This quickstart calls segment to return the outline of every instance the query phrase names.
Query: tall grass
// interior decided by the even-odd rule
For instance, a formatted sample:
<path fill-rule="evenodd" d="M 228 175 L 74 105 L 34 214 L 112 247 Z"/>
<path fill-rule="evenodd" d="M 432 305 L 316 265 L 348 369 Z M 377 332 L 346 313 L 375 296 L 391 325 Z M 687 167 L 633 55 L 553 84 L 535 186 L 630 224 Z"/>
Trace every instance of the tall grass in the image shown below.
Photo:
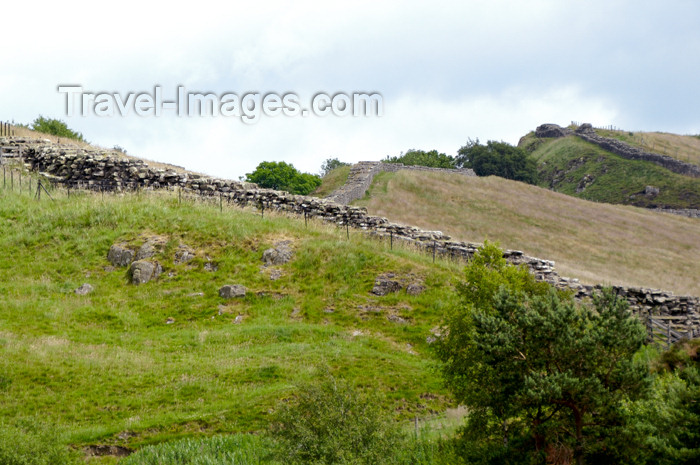
<path fill-rule="evenodd" d="M 529 255 L 554 260 L 560 275 L 578 278 L 585 282 L 655 287 L 683 294 L 700 295 L 700 262 L 695 257 L 700 256 L 700 222 L 696 219 L 652 212 L 644 209 L 586 201 L 540 188 L 495 177 L 467 178 L 457 175 L 402 171 L 398 173 L 380 173 L 373 183 L 370 196 L 355 203 L 367 207 L 371 214 L 389 217 L 393 220 L 432 230 L 436 229 L 461 240 L 480 242 L 486 239 L 500 242 L 502 247 L 521 250 Z"/>
<path fill-rule="evenodd" d="M 432 370 L 426 337 L 456 299 L 452 284 L 461 266 L 445 261 L 432 265 L 430 257 L 374 240 L 352 230 L 350 240 L 332 225 L 265 213 L 264 219 L 257 213 L 232 207 L 178 201 L 177 195 L 78 195 L 55 192 L 54 201 L 0 189 L 0 373 L 0 417 L 12 421 L 39 416 L 67 431 L 64 441 L 77 446 L 108 443 L 134 447 L 194 434 L 265 430 L 270 409 L 298 383 L 312 379 L 316 365 L 329 365 L 334 373 L 358 385 L 386 392 L 386 408 L 409 407 L 414 415 L 444 409 L 449 398 Z M 141 243 L 154 235 L 163 238 L 165 244 L 155 257 L 165 269 L 159 280 L 140 286 L 129 285 L 125 269 L 112 269 L 106 258 L 110 245 L 117 242 Z M 370 294 L 376 275 L 389 272 L 422 280 L 428 289 L 420 296 L 409 296 L 404 292 L 379 298 Z M 262 252 L 280 239 L 291 240 L 295 255 L 290 263 L 279 266 L 282 276 L 273 282 L 262 264 Z M 226 301 L 217 295 L 223 284 L 243 284 L 249 289 L 245 298 Z M 192 248 L 197 256 L 188 263 L 174 263 L 174 252 L 182 243 Z M 87 282 L 96 289 L 86 296 L 75 295 L 74 289 Z M 406 321 L 400 324 L 387 318 L 395 313 Z M 432 401 L 419 398 L 425 392 L 434 393 Z M 205 268 L 213 262 L 216 272 Z"/>

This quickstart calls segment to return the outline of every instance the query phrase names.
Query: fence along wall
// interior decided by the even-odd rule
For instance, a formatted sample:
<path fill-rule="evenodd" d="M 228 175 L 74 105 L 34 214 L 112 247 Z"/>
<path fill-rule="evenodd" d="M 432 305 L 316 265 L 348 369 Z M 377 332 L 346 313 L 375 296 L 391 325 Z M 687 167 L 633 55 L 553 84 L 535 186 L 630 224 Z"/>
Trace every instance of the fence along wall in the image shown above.
<path fill-rule="evenodd" d="M 285 192 L 259 188 L 254 184 L 214 178 L 184 171 L 153 168 L 142 160 L 121 157 L 104 151 L 89 150 L 55 144 L 48 141 L 16 138 L 0 138 L 0 148 L 11 157 L 21 152 L 28 167 L 43 174 L 54 182 L 70 186 L 116 190 L 135 187 L 148 189 L 165 188 L 177 188 L 189 193 L 204 196 L 219 196 L 227 201 L 243 206 L 251 204 L 259 207 L 319 218 L 336 224 L 367 231 L 371 234 L 413 245 L 442 257 L 470 259 L 481 244 L 456 241 L 439 231 L 426 231 L 415 227 L 392 223 L 387 218 L 368 215 L 366 209 L 337 203 L 329 200 L 289 194 Z M 681 334 L 700 329 L 700 298 L 692 296 L 677 296 L 669 292 L 646 288 L 614 286 L 614 292 L 629 302 L 633 311 L 648 320 L 649 316 L 661 316 L 668 328 Z M 582 285 L 578 280 L 559 276 L 555 270 L 553 261 L 528 256 L 518 250 L 506 250 L 503 255 L 510 263 L 527 266 L 539 280 L 545 281 L 563 289 L 570 289 L 577 298 L 589 297 L 600 290 L 602 286 Z"/>

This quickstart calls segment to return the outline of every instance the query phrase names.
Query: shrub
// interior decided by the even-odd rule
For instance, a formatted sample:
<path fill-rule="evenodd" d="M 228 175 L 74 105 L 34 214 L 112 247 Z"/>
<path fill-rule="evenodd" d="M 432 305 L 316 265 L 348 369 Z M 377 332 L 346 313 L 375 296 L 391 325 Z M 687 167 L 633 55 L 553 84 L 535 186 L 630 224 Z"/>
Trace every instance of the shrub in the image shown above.
<path fill-rule="evenodd" d="M 494 175 L 508 179 L 535 184 L 537 183 L 537 167 L 535 161 L 522 149 L 504 142 L 488 141 L 487 145 L 481 145 L 478 139 L 475 141 L 469 140 L 467 144 L 459 149 L 456 163 L 458 167 L 472 168 L 478 176 Z"/>
<path fill-rule="evenodd" d="M 321 169 L 321 177 L 325 177 L 328 173 L 335 169 L 345 166 L 349 166 L 349 163 L 342 162 L 337 158 L 330 159 L 330 158 L 322 162 Z"/>
<path fill-rule="evenodd" d="M 286 191 L 295 194 L 308 195 L 321 185 L 321 179 L 319 176 L 300 172 L 291 164 L 284 162 L 261 162 L 253 173 L 246 173 L 246 181 L 258 184 L 260 187 Z"/>
<path fill-rule="evenodd" d="M 376 464 L 393 463 L 393 457 L 397 452 L 402 436 L 396 428 L 386 420 L 379 409 L 377 400 L 359 393 L 343 382 L 325 374 L 320 382 L 308 385 L 301 389 L 294 402 L 282 405 L 276 415 L 270 432 L 279 443 L 279 458 L 283 463 L 298 464 Z"/>
<path fill-rule="evenodd" d="M 68 128 L 66 123 L 57 119 L 51 119 L 40 116 L 35 119 L 31 126 L 32 130 L 60 137 L 64 137 L 84 142 L 85 141 L 82 134 Z"/>
<path fill-rule="evenodd" d="M 388 156 L 383 160 L 386 163 L 401 163 L 405 165 L 422 166 L 430 167 L 451 169 L 455 168 L 454 160 L 451 156 L 432 150 L 428 152 L 421 150 L 410 149 L 406 153 L 402 153 L 401 155 L 392 157 Z"/>

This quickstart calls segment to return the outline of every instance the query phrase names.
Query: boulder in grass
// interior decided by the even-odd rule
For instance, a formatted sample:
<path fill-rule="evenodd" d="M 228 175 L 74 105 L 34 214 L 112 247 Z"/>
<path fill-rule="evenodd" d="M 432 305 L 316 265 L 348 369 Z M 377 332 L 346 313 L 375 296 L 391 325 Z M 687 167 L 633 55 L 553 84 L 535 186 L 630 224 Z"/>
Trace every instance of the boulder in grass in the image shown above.
<path fill-rule="evenodd" d="M 115 266 L 122 267 L 129 266 L 134 259 L 134 252 L 126 247 L 122 244 L 115 244 L 110 247 L 107 258 L 109 262 Z"/>
<path fill-rule="evenodd" d="M 93 286 L 87 283 L 84 283 L 84 284 L 77 288 L 74 292 L 78 295 L 86 295 L 94 290 Z"/>
<path fill-rule="evenodd" d="M 219 289 L 219 293 L 220 297 L 228 299 L 231 298 L 241 297 L 245 297 L 246 293 L 246 288 L 241 285 L 224 285 Z"/>
<path fill-rule="evenodd" d="M 158 263 L 145 260 L 139 260 L 132 263 L 129 271 L 132 283 L 137 285 L 146 283 L 150 281 L 158 278 L 162 271 L 162 266 Z"/>

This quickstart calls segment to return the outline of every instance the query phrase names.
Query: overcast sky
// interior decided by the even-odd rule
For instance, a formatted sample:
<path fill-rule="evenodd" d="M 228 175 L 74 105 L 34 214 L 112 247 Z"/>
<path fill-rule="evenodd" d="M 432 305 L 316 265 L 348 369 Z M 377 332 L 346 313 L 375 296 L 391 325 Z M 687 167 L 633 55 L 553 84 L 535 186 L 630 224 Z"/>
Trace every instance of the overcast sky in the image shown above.
<path fill-rule="evenodd" d="M 519 1 L 323 2 L 317 1 L 197 2 L 161 4 L 129 0 L 117 2 L 6 2 L 2 8 L 0 67 L 0 119 L 28 123 L 39 115 L 62 119 L 92 142 L 105 147 L 119 146 L 142 158 L 177 164 L 193 170 L 233 179 L 253 170 L 260 161 L 287 161 L 304 171 L 317 173 L 323 160 L 333 157 L 349 162 L 379 159 L 411 149 L 437 150 L 453 155 L 470 138 L 503 140 L 515 144 L 521 136 L 546 121 L 566 125 L 573 121 L 616 126 L 631 130 L 656 130 L 686 134 L 700 134 L 700 1 Z M 173 110 L 158 116 L 66 116 L 66 96 L 56 89 L 65 84 L 80 85 L 86 92 L 153 93 L 154 86 L 161 86 L 165 100 L 176 96 L 178 84 L 190 91 L 243 94 L 296 93 L 303 108 L 316 93 L 378 92 L 383 96 L 383 116 L 263 116 L 253 125 L 232 116 L 177 116 Z"/>

